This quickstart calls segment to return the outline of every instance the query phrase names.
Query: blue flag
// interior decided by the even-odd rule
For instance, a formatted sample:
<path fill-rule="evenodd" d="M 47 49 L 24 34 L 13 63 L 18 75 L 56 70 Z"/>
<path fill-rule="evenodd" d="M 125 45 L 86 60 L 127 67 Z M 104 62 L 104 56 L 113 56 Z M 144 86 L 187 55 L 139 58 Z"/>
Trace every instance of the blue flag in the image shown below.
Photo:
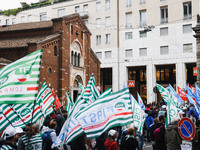
<path fill-rule="evenodd" d="M 141 97 L 140 96 L 138 92 L 137 93 L 138 103 L 142 109 L 143 110 L 145 110 L 145 106 L 143 102 Z"/>
<path fill-rule="evenodd" d="M 200 90 L 196 83 L 195 84 L 195 94 L 197 103 L 200 104 Z"/>
<path fill-rule="evenodd" d="M 195 100 L 193 100 L 191 96 L 187 94 L 186 95 L 190 104 L 193 104 L 195 108 L 197 113 L 200 115 L 200 109 L 198 105 Z"/>

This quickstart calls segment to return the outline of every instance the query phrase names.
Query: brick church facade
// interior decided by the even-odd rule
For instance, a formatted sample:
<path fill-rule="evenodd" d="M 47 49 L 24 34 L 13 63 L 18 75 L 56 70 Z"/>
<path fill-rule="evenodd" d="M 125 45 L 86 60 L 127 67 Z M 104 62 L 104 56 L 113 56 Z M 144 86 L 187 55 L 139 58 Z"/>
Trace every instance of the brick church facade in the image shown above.
<path fill-rule="evenodd" d="M 39 88 L 45 80 L 49 86 L 51 86 L 59 97 L 60 101 L 62 101 L 63 105 L 66 105 L 66 92 L 70 92 L 72 97 L 76 97 L 79 91 L 77 81 L 81 82 L 85 87 L 93 71 L 97 85 L 101 84 L 100 83 L 100 62 L 96 56 L 91 48 L 90 38 L 91 34 L 83 22 L 78 14 L 72 14 L 61 18 L 57 18 L 47 21 L 28 23 L 17 24 L 9 26 L 0 26 L 0 68 L 6 65 L 23 57 L 32 52 L 39 49 L 43 49 L 43 54 L 42 59 L 40 76 L 39 83 Z"/>

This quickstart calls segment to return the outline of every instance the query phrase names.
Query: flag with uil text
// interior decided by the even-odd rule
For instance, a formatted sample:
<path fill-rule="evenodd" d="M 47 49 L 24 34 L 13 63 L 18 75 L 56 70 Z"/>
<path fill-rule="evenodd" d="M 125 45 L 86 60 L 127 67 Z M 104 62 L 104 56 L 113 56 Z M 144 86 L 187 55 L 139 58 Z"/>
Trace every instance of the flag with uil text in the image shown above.
<path fill-rule="evenodd" d="M 137 102 L 133 96 L 131 95 L 130 97 L 132 106 L 133 116 L 133 121 L 137 127 L 137 131 L 140 133 L 143 133 L 143 127 L 145 120 L 145 113 L 141 107 Z"/>
<path fill-rule="evenodd" d="M 123 89 L 123 90 L 116 92 L 104 97 L 100 98 L 81 111 L 76 117 L 83 129 L 86 134 L 88 139 L 93 138 L 95 138 L 99 136 L 104 132 L 113 127 L 117 126 L 121 126 L 125 125 L 130 124 L 133 122 L 132 109 L 129 94 L 129 90 L 127 89 Z"/>
<path fill-rule="evenodd" d="M 38 103 L 35 104 L 35 107 L 33 103 L 28 103 L 26 104 L 17 104 L 13 105 L 13 108 L 16 113 L 19 114 L 19 115 L 21 119 L 13 123 L 13 126 L 18 127 L 24 128 L 25 127 L 24 123 L 26 124 L 31 122 L 33 110 L 34 107 L 34 111 L 32 123 L 34 124 L 42 117 L 44 117 L 44 114 L 42 112 Z"/>
<path fill-rule="evenodd" d="M 38 91 L 38 84 L 39 80 L 40 68 L 42 54 L 42 50 L 38 50 L 8 65 L 7 65 L 0 70 L 0 104 L 7 104 L 28 103 L 33 103 L 36 98 Z"/>
<path fill-rule="evenodd" d="M 50 106 L 54 103 L 55 99 L 50 88 L 48 87 L 45 81 L 44 81 L 41 87 L 37 97 L 36 102 L 37 103 L 39 104 L 40 108 L 41 109 L 43 114 L 46 114 L 46 112 Z"/>

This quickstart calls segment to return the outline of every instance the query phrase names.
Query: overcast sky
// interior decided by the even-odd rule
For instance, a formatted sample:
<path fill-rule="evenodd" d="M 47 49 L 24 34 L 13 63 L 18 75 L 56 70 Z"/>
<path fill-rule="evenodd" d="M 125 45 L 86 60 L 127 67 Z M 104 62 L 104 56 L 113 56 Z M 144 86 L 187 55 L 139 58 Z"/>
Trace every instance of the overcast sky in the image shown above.
<path fill-rule="evenodd" d="M 39 0 L 1 0 L 0 3 L 0 10 L 4 10 L 16 8 L 21 7 L 20 1 L 21 2 L 26 2 L 27 4 L 36 3 L 34 2 L 39 2 Z"/>

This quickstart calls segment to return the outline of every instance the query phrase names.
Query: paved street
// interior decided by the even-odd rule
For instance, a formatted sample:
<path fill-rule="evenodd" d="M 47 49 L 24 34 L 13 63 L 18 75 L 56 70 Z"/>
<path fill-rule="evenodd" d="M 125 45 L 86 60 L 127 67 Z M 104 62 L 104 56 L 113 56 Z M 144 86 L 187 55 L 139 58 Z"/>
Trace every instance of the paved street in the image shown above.
<path fill-rule="evenodd" d="M 144 149 L 142 150 L 153 150 L 151 143 L 149 143 L 145 141 Z"/>

